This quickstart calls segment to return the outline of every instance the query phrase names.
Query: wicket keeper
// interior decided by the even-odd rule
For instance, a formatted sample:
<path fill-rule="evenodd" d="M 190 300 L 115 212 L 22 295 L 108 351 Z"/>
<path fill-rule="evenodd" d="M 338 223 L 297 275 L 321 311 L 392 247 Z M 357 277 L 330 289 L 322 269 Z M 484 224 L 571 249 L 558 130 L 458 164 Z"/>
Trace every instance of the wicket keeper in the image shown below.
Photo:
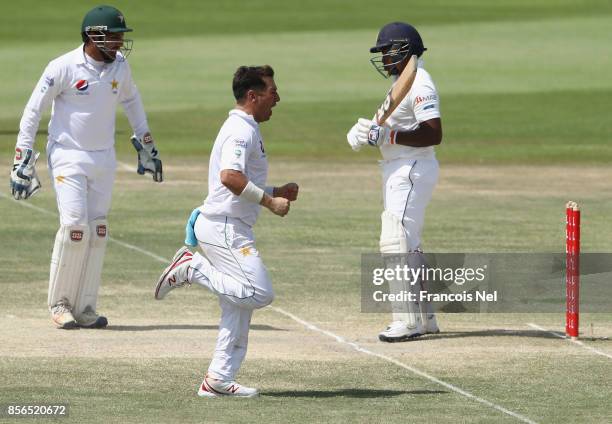
<path fill-rule="evenodd" d="M 10 179 L 12 194 L 16 200 L 27 199 L 41 189 L 34 165 L 40 153 L 34 150 L 35 138 L 42 114 L 52 104 L 52 113 L 48 128 L 47 155 L 49 173 L 56 195 L 60 219 L 60 227 L 56 236 L 51 260 L 48 301 L 52 319 L 58 328 L 67 329 L 79 327 L 102 328 L 108 325 L 107 318 L 97 313 L 97 301 L 105 250 L 109 232 L 107 217 L 110 206 L 116 164 L 114 144 L 116 106 L 122 105 L 135 135 L 133 142 L 138 146 L 139 173 L 150 172 L 158 183 L 162 181 L 162 166 L 151 135 L 139 92 L 133 81 L 130 68 L 126 58 L 131 50 L 132 41 L 124 38 L 124 33 L 131 31 L 120 11 L 110 6 L 99 6 L 92 9 L 85 15 L 81 27 L 82 45 L 50 62 L 37 84 L 23 112 Z"/>

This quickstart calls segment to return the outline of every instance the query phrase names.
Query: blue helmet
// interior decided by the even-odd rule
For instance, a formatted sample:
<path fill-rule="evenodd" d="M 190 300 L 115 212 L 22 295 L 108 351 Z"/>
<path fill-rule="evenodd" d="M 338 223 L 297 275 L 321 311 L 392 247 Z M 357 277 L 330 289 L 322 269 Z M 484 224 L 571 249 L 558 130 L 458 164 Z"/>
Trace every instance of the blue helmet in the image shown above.
<path fill-rule="evenodd" d="M 373 65 L 383 76 L 399 74 L 400 70 L 397 65 L 413 55 L 421 56 L 426 49 L 423 44 L 422 38 L 418 32 L 412 25 L 401 22 L 393 22 L 383 26 L 379 32 L 375 46 L 370 49 L 370 53 L 383 53 L 380 55 L 374 56 L 370 60 Z M 384 65 L 384 58 L 390 58 L 388 65 Z"/>

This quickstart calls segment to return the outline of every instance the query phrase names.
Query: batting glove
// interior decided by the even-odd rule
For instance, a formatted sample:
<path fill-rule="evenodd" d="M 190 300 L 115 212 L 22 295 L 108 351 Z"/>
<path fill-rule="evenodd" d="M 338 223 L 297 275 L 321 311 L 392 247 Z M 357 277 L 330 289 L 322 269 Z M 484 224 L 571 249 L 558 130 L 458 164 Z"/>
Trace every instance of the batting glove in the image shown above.
<path fill-rule="evenodd" d="M 374 121 L 360 117 L 357 124 L 357 139 L 363 144 L 367 143 L 368 144 L 379 147 L 385 144 L 395 144 L 396 132 L 386 125 L 379 126 Z"/>
<path fill-rule="evenodd" d="M 154 182 L 162 182 L 163 180 L 162 161 L 158 158 L 159 154 L 156 148 L 151 135 L 147 132 L 143 137 L 142 141 L 138 139 L 135 135 L 131 137 L 131 141 L 138 154 L 138 164 L 137 173 L 141 175 L 148 173 L 152 174 Z"/>
<path fill-rule="evenodd" d="M 16 152 L 12 169 L 10 176 L 10 181 L 11 193 L 16 200 L 24 200 L 35 194 L 41 187 L 35 168 L 35 165 L 40 153 L 28 148 L 24 149 L 16 148 Z"/>
<path fill-rule="evenodd" d="M 347 134 L 347 140 L 349 144 L 354 151 L 359 151 L 364 143 L 360 142 L 358 138 L 358 125 L 360 125 L 356 123 L 349 131 Z"/>

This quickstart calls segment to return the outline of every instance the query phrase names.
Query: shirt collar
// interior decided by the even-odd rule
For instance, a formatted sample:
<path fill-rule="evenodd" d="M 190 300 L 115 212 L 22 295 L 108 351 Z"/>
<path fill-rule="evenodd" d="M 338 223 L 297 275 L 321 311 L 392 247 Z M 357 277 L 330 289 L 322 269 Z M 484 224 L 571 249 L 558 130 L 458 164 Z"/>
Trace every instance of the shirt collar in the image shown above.
<path fill-rule="evenodd" d="M 71 53 L 73 53 L 73 57 L 74 63 L 77 65 L 90 66 L 92 65 L 87 61 L 86 56 L 84 50 L 84 44 L 82 44 Z M 113 65 L 118 61 L 120 61 L 121 54 L 122 53 L 118 52 L 119 58 L 109 64 Z"/>
<path fill-rule="evenodd" d="M 74 60 L 75 64 L 80 65 L 86 65 L 87 63 L 84 50 L 84 44 L 81 44 L 78 48 L 73 51 L 74 55 Z"/>
<path fill-rule="evenodd" d="M 229 116 L 235 115 L 241 118 L 251 125 L 252 126 L 256 128 L 258 127 L 258 123 L 257 123 L 252 115 L 248 114 L 242 110 L 235 108 L 231 110 L 230 109 Z"/>

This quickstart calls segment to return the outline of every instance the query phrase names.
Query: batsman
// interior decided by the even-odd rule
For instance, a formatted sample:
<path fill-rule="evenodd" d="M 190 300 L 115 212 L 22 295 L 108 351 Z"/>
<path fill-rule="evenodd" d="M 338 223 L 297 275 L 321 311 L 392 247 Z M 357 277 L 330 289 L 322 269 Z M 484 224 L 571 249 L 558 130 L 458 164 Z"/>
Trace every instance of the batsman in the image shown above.
<path fill-rule="evenodd" d="M 151 173 L 155 181 L 162 182 L 162 165 L 150 131 L 139 92 L 134 83 L 126 57 L 131 50 L 131 40 L 124 39 L 124 33 L 131 31 L 120 11 L 110 6 L 97 6 L 84 16 L 81 27 L 82 44 L 75 49 L 51 61 L 45 69 L 26 106 L 21 119 L 10 183 L 13 197 L 18 200 L 27 199 L 41 189 L 35 166 L 39 153 L 34 150 L 35 138 L 42 114 L 52 105 L 52 111 L 48 129 L 47 153 L 48 169 L 56 196 L 61 226 L 56 235 L 51 259 L 48 302 L 52 320 L 59 329 L 107 327 L 108 319 L 96 312 L 104 256 L 109 233 L 107 215 L 110 208 L 116 165 L 114 142 L 116 107 L 122 105 L 135 135 L 132 140 L 138 152 L 138 174 Z"/>
<path fill-rule="evenodd" d="M 424 68 L 422 56 L 426 50 L 420 35 L 413 26 L 402 22 L 393 22 L 384 26 L 379 32 L 375 46 L 369 51 L 376 54 L 370 61 L 380 74 L 396 83 L 414 54 L 418 59 L 415 76 L 409 91 L 384 123 L 374 120 L 360 118 L 347 134 L 348 142 L 356 152 L 364 145 L 378 148 L 382 156 L 383 198 L 384 210 L 381 216 L 382 226 L 380 240 L 381 253 L 406 261 L 408 266 L 418 268 L 426 265 L 421 245 L 421 234 L 424 223 L 425 212 L 438 179 L 438 163 L 435 156 L 434 146 L 440 144 L 442 139 L 442 128 L 438 93 L 430 75 Z M 393 319 L 386 329 L 379 334 L 379 340 L 386 342 L 394 342 L 410 340 L 425 334 L 439 332 L 434 311 L 428 302 L 392 302 Z M 412 283 L 406 281 L 390 280 L 389 287 L 392 294 L 407 290 L 416 294 L 427 286 L 423 280 Z"/>

